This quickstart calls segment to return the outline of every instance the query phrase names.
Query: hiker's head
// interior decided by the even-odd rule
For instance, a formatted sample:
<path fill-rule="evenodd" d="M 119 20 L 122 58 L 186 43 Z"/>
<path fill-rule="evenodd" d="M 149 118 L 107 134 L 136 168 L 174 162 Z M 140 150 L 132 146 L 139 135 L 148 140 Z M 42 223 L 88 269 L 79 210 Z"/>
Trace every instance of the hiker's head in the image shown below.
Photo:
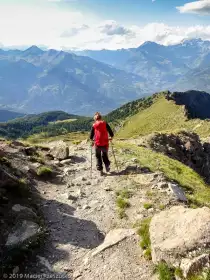
<path fill-rule="evenodd" d="M 97 121 L 102 119 L 102 117 L 100 113 L 98 112 L 96 112 L 94 116 L 94 120 Z"/>

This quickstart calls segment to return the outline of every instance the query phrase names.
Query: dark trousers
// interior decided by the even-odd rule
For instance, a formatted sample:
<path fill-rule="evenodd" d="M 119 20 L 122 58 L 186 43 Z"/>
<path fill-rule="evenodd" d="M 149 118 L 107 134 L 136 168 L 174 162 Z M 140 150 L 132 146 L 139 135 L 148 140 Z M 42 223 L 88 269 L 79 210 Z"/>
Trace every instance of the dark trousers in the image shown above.
<path fill-rule="evenodd" d="M 95 146 L 95 152 L 97 164 L 96 163 L 97 170 L 101 171 L 103 170 L 103 166 L 102 162 L 104 162 L 105 166 L 109 166 L 110 164 L 110 162 L 108 156 L 108 148 L 103 146 Z"/>

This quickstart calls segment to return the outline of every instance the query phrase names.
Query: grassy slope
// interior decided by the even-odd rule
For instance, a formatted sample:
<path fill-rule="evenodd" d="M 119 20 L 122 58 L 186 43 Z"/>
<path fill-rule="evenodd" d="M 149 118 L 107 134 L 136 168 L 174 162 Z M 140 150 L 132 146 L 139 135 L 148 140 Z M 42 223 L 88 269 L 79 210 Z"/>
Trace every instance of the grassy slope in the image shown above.
<path fill-rule="evenodd" d="M 162 94 L 150 107 L 138 113 L 132 117 L 128 119 L 118 133 L 118 137 L 125 138 L 134 137 L 143 135 L 147 135 L 154 132 L 172 132 L 185 129 L 196 132 L 202 137 L 206 137 L 210 135 L 210 122 L 197 119 L 187 120 L 185 113 L 184 106 L 177 105 L 172 101 L 168 101 Z"/>
<path fill-rule="evenodd" d="M 194 205 L 203 205 L 210 206 L 210 188 L 205 183 L 203 179 L 194 171 L 190 168 L 178 161 L 170 158 L 160 153 L 155 152 L 151 150 L 133 145 L 131 144 L 118 142 L 117 147 L 120 148 L 125 148 L 130 150 L 129 155 L 124 154 L 125 161 L 131 158 L 135 157 L 138 161 L 141 166 L 147 167 L 152 171 L 160 171 L 164 173 L 166 177 L 179 183 L 185 190 L 190 201 Z"/>
<path fill-rule="evenodd" d="M 49 122 L 49 124 L 56 124 L 61 123 L 59 124 L 66 123 L 75 121 L 78 119 L 66 119 L 64 120 L 58 120 L 54 122 Z"/>
<path fill-rule="evenodd" d="M 24 141 L 31 144 L 44 144 L 53 141 L 63 140 L 65 142 L 69 142 L 82 141 L 87 139 L 89 135 L 89 133 L 87 132 L 71 132 L 73 133 L 68 133 L 64 135 L 61 135 L 49 137 L 44 133 L 36 134 L 31 135 L 31 136 L 24 140 L 21 141 L 25 142 Z"/>

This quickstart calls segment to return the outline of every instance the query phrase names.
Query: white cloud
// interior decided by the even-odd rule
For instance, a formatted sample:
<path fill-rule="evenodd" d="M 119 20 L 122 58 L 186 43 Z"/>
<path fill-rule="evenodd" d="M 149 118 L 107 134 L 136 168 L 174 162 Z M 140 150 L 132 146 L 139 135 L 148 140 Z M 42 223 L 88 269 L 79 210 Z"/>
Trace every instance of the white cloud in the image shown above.
<path fill-rule="evenodd" d="M 101 32 L 109 36 L 116 35 L 123 35 L 131 33 L 131 30 L 127 28 L 122 25 L 119 24 L 115 21 L 106 21 L 106 22 L 102 24 L 99 28 Z"/>
<path fill-rule="evenodd" d="M 112 20 L 102 21 L 93 15 L 80 13 L 71 9 L 63 9 L 54 3 L 49 3 L 48 0 L 35 0 L 39 1 L 39 5 L 19 5 L 0 4 L 0 43 L 8 47 L 19 46 L 41 45 L 51 48 L 62 49 L 101 49 L 105 48 L 110 49 L 137 47 L 146 41 L 153 41 L 161 44 L 168 45 L 178 43 L 184 39 L 199 38 L 210 40 L 210 25 L 200 25 L 188 27 L 178 26 L 171 26 L 161 23 L 151 23 L 144 26 L 124 25 Z"/>
<path fill-rule="evenodd" d="M 180 12 L 181 13 L 194 13 L 204 15 L 210 15 L 210 0 L 198 0 L 200 1 L 191 2 L 177 8 Z"/>

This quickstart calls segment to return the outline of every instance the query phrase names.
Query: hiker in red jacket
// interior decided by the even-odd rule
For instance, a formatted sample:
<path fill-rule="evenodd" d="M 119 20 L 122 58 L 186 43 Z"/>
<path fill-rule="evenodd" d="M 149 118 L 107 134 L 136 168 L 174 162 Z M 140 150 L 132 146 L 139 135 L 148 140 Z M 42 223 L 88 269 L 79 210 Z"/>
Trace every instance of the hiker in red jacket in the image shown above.
<path fill-rule="evenodd" d="M 102 175 L 103 173 L 103 166 L 102 161 L 103 161 L 107 172 L 111 171 L 110 170 L 110 162 L 108 156 L 108 154 L 109 140 L 112 140 L 114 134 L 108 123 L 102 120 L 102 116 L 98 111 L 94 116 L 95 123 L 93 124 L 90 135 L 90 139 L 93 141 L 94 139 L 95 148 L 95 152 L 97 163 L 97 170 L 101 172 Z M 111 139 L 109 139 L 109 135 L 110 135 Z"/>

